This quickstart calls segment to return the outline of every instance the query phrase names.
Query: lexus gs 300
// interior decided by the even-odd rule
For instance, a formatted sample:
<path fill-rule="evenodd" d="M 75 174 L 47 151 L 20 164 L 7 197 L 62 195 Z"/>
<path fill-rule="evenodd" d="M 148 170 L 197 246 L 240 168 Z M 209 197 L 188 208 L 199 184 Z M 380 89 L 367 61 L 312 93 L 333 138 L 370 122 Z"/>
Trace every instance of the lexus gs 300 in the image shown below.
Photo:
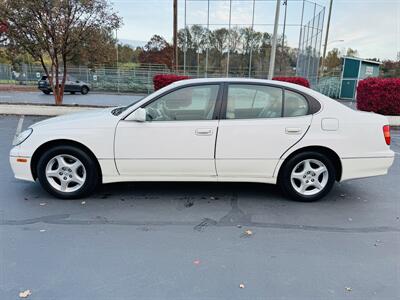
<path fill-rule="evenodd" d="M 252 182 L 278 184 L 288 197 L 302 201 L 312 201 L 322 198 L 330 191 L 334 183 L 352 179 L 386 174 L 394 159 L 394 152 L 390 150 L 390 131 L 387 118 L 378 114 L 355 111 L 319 93 L 301 86 L 283 82 L 251 79 L 195 79 L 176 82 L 129 106 L 104 109 L 56 117 L 34 124 L 16 138 L 10 154 L 10 162 L 16 178 L 31 181 L 39 181 L 43 188 L 54 196 L 65 199 L 79 198 L 91 194 L 99 184 L 128 181 L 197 181 Z"/>

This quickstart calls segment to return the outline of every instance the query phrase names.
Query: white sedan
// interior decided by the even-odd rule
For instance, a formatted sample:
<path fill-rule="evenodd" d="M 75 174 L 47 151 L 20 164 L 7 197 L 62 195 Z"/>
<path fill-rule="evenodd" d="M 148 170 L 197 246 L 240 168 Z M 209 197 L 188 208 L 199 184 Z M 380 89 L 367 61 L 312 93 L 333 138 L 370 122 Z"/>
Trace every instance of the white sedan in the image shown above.
<path fill-rule="evenodd" d="M 311 201 L 319 199 L 328 193 L 336 181 L 386 174 L 394 159 L 394 152 L 390 150 L 390 131 L 387 118 L 378 114 L 355 111 L 319 93 L 301 86 L 283 82 L 251 79 L 197 79 L 176 82 L 127 107 L 103 109 L 52 118 L 35 124 L 19 135 L 10 154 L 10 162 L 16 178 L 31 181 L 38 180 L 46 191 L 59 198 L 68 199 L 86 196 L 93 192 L 98 184 L 127 181 L 206 181 L 278 183 L 286 195 L 296 200 Z"/>

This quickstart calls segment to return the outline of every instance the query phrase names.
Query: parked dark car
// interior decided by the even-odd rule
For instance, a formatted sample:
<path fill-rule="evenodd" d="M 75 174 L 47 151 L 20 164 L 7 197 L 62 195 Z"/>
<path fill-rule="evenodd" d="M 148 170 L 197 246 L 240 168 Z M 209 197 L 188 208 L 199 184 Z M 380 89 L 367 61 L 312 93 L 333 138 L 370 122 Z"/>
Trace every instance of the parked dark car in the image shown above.
<path fill-rule="evenodd" d="M 69 76 L 68 75 L 66 80 L 64 92 L 71 92 L 69 93 L 74 94 L 77 92 L 86 95 L 90 90 L 89 84 L 86 83 L 82 81 L 77 80 Z M 38 87 L 43 93 L 48 95 L 52 92 L 52 88 L 51 87 L 47 76 L 42 76 L 41 80 L 38 81 Z M 61 78 L 60 81 L 62 80 Z"/>

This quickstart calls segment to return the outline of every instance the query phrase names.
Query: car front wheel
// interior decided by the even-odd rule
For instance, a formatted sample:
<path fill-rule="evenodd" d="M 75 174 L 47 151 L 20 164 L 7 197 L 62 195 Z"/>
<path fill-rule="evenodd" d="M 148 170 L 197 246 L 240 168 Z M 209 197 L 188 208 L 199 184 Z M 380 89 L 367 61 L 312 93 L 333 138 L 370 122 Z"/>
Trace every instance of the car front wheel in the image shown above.
<path fill-rule="evenodd" d="M 332 188 L 335 181 L 336 175 L 335 168 L 330 159 L 321 153 L 313 152 L 303 152 L 305 153 L 300 153 L 291 158 L 284 164 L 283 169 L 280 175 L 279 182 L 281 188 L 284 193 L 291 198 L 297 201 L 309 202 L 318 200 L 325 196 Z"/>
<path fill-rule="evenodd" d="M 69 146 L 57 146 L 46 151 L 40 158 L 37 165 L 37 173 L 39 182 L 46 191 L 55 196 L 62 199 L 74 199 L 83 197 L 88 195 L 94 191 L 99 181 L 99 174 L 97 166 L 94 160 L 86 153 L 77 147 Z"/>

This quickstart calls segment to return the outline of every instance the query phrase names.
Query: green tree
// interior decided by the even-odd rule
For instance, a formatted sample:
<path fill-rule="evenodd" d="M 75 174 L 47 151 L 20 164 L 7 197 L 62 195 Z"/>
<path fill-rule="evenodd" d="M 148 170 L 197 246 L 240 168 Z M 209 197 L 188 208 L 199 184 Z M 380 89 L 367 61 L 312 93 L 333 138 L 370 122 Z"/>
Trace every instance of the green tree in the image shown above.
<path fill-rule="evenodd" d="M 62 104 L 68 64 L 71 60 L 77 47 L 86 39 L 90 39 L 94 28 L 110 32 L 120 26 L 121 20 L 113 11 L 107 0 L 2 0 L 0 4 L 0 20 L 6 20 L 8 26 L 7 37 L 10 42 L 16 49 L 20 49 L 28 53 L 36 60 L 40 62 L 47 76 L 53 89 L 56 105 Z M 45 55 L 51 60 L 50 69 L 45 63 Z"/>
<path fill-rule="evenodd" d="M 351 57 L 358 57 L 359 55 L 358 51 L 356 49 L 348 48 L 346 54 L 346 56 Z"/>
<path fill-rule="evenodd" d="M 329 71 L 333 71 L 337 69 L 341 66 L 341 62 L 340 53 L 339 49 L 335 48 L 333 49 L 327 53 L 325 60 L 323 63 L 324 67 L 325 70 L 329 72 Z"/>

